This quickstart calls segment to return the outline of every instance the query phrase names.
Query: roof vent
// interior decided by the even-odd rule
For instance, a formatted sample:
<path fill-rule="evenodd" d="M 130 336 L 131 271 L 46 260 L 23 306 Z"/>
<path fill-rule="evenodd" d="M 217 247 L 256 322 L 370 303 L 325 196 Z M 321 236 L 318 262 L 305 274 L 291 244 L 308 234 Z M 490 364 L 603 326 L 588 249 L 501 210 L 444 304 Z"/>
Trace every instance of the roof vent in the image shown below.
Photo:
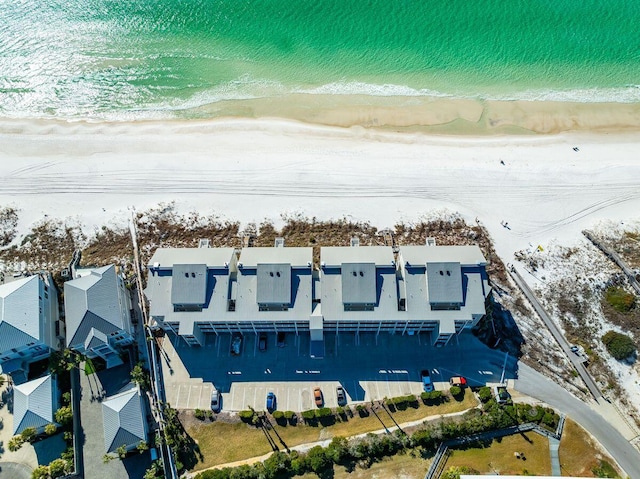
<path fill-rule="evenodd" d="M 285 239 L 282 237 L 276 237 L 274 243 L 274 247 L 284 247 Z"/>
<path fill-rule="evenodd" d="M 359 238 L 354 236 L 354 237 L 351 238 L 350 242 L 350 246 L 353 247 L 358 247 L 359 245 Z"/>

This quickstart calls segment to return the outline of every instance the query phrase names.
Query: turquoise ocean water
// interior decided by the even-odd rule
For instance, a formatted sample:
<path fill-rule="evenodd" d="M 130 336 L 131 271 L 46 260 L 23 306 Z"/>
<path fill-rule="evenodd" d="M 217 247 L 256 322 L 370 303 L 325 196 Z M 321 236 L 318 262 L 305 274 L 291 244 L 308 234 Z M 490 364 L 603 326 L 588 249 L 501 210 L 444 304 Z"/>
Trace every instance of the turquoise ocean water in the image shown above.
<path fill-rule="evenodd" d="M 195 107 L 223 100 L 281 96 L 293 92 L 344 94 L 447 96 L 492 99 L 520 99 L 640 102 L 640 0 L 69 0 L 0 0 L 0 117 L 42 117 L 126 119 L 186 115 Z"/>

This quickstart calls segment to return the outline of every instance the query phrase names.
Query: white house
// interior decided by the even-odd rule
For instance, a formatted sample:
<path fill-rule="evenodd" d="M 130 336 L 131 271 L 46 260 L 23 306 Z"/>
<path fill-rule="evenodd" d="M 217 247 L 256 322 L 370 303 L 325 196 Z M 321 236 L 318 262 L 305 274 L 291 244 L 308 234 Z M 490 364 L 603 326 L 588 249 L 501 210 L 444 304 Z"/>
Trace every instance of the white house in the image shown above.
<path fill-rule="evenodd" d="M 64 284 L 66 323 L 66 346 L 93 359 L 99 357 L 105 361 L 108 368 L 122 364 L 118 349 L 133 342 L 130 313 L 131 307 L 130 297 L 121 277 L 117 274 L 114 265 L 112 265 L 85 271 L 83 275 Z"/>
<path fill-rule="evenodd" d="M 61 337 L 59 332 L 57 291 L 53 285 L 51 276 L 43 274 L 23 278 L 0 286 L 0 372 L 4 374 L 13 374 L 15 383 L 21 383 L 20 379 L 26 380 L 26 374 L 30 363 L 45 358 L 54 350 L 58 350 Z"/>

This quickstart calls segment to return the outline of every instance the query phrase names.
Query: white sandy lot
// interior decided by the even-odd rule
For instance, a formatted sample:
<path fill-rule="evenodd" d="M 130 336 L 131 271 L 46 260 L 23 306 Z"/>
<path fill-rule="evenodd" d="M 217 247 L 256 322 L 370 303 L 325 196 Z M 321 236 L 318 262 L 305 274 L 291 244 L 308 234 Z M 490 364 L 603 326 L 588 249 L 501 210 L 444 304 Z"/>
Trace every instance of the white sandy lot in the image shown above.
<path fill-rule="evenodd" d="M 278 222 L 281 214 L 303 214 L 323 219 L 344 217 L 369 221 L 377 227 L 393 226 L 397 221 L 415 221 L 441 211 L 458 212 L 471 222 L 477 218 L 489 228 L 501 256 L 508 262 L 516 250 L 545 243 L 554 238 L 571 242 L 580 237 L 580 230 L 602 220 L 625 221 L 638 215 L 640 203 L 640 134 L 566 134 L 554 136 L 454 137 L 376 132 L 359 128 L 343 129 L 313 126 L 276 120 L 222 120 L 205 122 L 75 123 L 9 120 L 0 123 L 0 203 L 20 208 L 21 231 L 44 217 L 75 218 L 89 231 L 107 222 L 127 220 L 131 206 L 139 210 L 175 200 L 178 210 L 211 213 L 244 223 L 269 219 Z"/>

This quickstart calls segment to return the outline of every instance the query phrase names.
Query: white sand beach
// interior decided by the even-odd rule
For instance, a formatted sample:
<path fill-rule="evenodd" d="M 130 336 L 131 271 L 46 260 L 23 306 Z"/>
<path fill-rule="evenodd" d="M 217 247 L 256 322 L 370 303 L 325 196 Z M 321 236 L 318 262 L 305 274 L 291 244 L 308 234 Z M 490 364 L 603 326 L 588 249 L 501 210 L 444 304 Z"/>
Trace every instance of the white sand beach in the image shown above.
<path fill-rule="evenodd" d="M 510 262 L 514 251 L 558 239 L 571 242 L 580 236 L 580 231 L 604 219 L 620 223 L 637 217 L 640 210 L 640 136 L 635 133 L 568 133 L 552 136 L 449 137 L 411 133 L 388 133 L 356 127 L 344 129 L 273 120 L 226 120 L 198 122 L 76 123 L 22 120 L 0 121 L 0 204 L 18 207 L 21 232 L 44 217 L 79 220 L 88 232 L 112 221 L 125 222 L 132 208 L 139 210 L 174 201 L 178 210 L 214 214 L 244 223 L 272 219 L 277 223 L 281 215 L 300 214 L 324 219 L 345 217 L 383 227 L 428 217 L 442 211 L 457 212 L 470 221 L 479 220 L 490 230 L 501 257 Z"/>

